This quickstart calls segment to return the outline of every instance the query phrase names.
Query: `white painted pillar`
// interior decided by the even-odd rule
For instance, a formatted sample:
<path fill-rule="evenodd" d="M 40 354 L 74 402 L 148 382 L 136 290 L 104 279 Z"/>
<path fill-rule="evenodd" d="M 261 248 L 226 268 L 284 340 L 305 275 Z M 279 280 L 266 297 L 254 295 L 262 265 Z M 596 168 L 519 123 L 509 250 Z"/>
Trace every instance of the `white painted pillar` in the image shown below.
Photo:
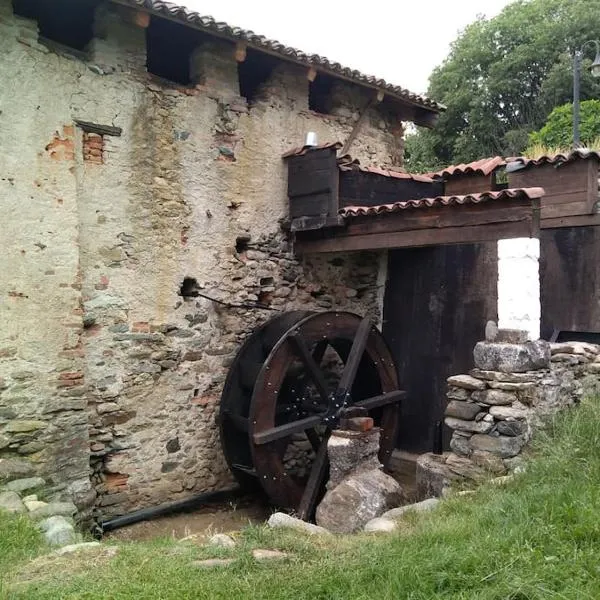
<path fill-rule="evenodd" d="M 539 261 L 540 251 L 539 238 L 517 238 L 498 240 L 498 329 L 515 329 L 527 331 L 531 340 L 537 340 L 540 336 L 540 321 L 541 315 Z"/>

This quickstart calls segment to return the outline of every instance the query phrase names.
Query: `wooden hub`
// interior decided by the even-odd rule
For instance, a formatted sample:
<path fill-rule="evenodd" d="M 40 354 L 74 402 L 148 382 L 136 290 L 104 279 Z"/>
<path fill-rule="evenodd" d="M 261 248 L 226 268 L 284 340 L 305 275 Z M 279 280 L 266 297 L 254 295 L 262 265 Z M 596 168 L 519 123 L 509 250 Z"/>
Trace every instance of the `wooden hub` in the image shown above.
<path fill-rule="evenodd" d="M 396 370 L 391 354 L 381 334 L 368 320 L 347 312 L 329 312 L 315 313 L 298 311 L 283 314 L 268 322 L 251 335 L 239 351 L 229 373 L 222 396 L 220 415 L 221 443 L 230 468 L 242 485 L 255 488 L 260 485 L 274 505 L 296 511 L 301 518 L 311 519 L 316 505 L 323 493 L 327 474 L 327 441 L 331 431 L 344 417 L 368 413 L 381 429 L 380 461 L 386 465 L 395 443 L 398 420 L 398 403 L 407 393 L 398 390 Z"/>

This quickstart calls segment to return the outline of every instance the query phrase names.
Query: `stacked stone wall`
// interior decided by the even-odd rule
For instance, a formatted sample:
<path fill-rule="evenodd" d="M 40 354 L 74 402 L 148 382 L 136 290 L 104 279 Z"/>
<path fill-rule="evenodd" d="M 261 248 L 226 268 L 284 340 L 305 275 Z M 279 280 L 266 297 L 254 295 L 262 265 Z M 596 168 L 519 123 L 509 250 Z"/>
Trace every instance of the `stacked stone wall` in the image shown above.
<path fill-rule="evenodd" d="M 419 458 L 417 470 L 420 495 L 439 495 L 451 481 L 478 480 L 506 474 L 523 466 L 523 453 L 536 430 L 544 426 L 548 418 L 561 410 L 576 406 L 585 394 L 597 391 L 600 383 L 600 346 L 581 342 L 550 344 L 544 341 L 527 342 L 527 332 L 501 332 L 497 334 L 506 341 L 481 342 L 476 345 L 474 353 L 475 368 L 469 374 L 452 376 L 448 380 L 447 405 L 445 413 L 445 423 L 452 433 L 449 452 L 442 455 L 426 454 Z"/>
<path fill-rule="evenodd" d="M 239 94 L 233 43 L 206 45 L 197 66 L 217 65 L 197 85 L 184 88 L 147 74 L 144 22 L 122 20 L 114 10 L 101 11 L 87 61 L 39 44 L 36 22 L 14 16 L 10 0 L 0 0 L 0 106 L 0 220 L 3 225 L 0 259 L 0 481 L 38 475 L 45 479 L 49 498 L 73 500 L 84 514 L 94 505 L 103 517 L 230 485 L 230 477 L 220 451 L 215 417 L 226 372 L 243 338 L 277 311 L 299 309 L 343 309 L 380 318 L 385 275 L 381 253 L 296 259 L 281 223 L 287 218 L 286 167 L 280 155 L 302 143 L 308 130 L 316 132 L 320 141 L 346 140 L 359 117 L 356 107 L 364 106 L 363 91 L 345 82 L 336 86 L 336 114 L 322 115 L 309 111 L 306 71 L 292 64 L 279 65 L 250 106 Z M 350 151 L 365 164 L 393 164 L 401 153 L 401 128 L 388 109 L 373 108 Z M 267 304 L 273 311 L 227 307 L 198 296 L 181 296 L 181 284 L 187 277 L 201 293 L 228 304 Z"/>

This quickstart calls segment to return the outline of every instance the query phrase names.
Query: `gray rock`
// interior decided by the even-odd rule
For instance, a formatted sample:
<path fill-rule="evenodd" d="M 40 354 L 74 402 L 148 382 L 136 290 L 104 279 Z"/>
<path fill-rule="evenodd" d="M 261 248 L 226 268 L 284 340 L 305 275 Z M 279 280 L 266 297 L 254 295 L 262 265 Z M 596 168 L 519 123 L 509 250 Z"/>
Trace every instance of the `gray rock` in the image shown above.
<path fill-rule="evenodd" d="M 310 535 L 324 535 L 330 535 L 330 532 L 326 529 L 317 525 L 312 524 L 302 520 L 280 512 L 272 514 L 268 520 L 267 525 L 272 528 L 287 528 L 292 529 L 306 533 Z"/>
<path fill-rule="evenodd" d="M 499 382 L 492 382 L 494 381 L 488 383 L 492 389 L 510 392 L 521 392 L 531 390 L 537 385 L 533 383 L 527 383 L 523 382 L 521 383 Z"/>
<path fill-rule="evenodd" d="M 394 531 L 398 529 L 398 524 L 393 520 L 388 518 L 378 517 L 371 520 L 365 525 L 364 530 L 366 532 L 382 532 L 389 533 Z"/>
<path fill-rule="evenodd" d="M 481 411 L 481 407 L 474 403 L 453 400 L 448 403 L 444 414 L 447 416 L 469 421 L 474 419 L 477 414 Z"/>
<path fill-rule="evenodd" d="M 516 456 L 521 450 L 525 442 L 524 436 L 518 436 L 512 437 L 502 436 L 492 437 L 494 436 L 476 434 L 471 439 L 471 445 L 474 450 L 480 450 L 492 453 L 502 458 L 510 458 Z"/>
<path fill-rule="evenodd" d="M 39 508 L 29 513 L 31 518 L 34 520 L 44 519 L 48 517 L 56 516 L 71 517 L 77 513 L 77 508 L 72 502 L 51 502 L 44 506 Z"/>
<path fill-rule="evenodd" d="M 524 434 L 526 430 L 526 426 L 524 422 L 520 421 L 500 421 L 497 425 L 497 429 L 500 434 L 511 437 L 515 437 Z"/>
<path fill-rule="evenodd" d="M 465 401 L 469 399 L 471 395 L 471 391 L 463 388 L 453 386 L 449 386 L 446 396 L 451 400 Z"/>
<path fill-rule="evenodd" d="M 525 419 L 528 415 L 528 411 L 526 407 L 517 402 L 511 406 L 494 406 L 490 408 L 489 412 L 495 419 L 500 420 Z"/>
<path fill-rule="evenodd" d="M 213 558 L 215 559 L 210 559 L 195 561 L 192 562 L 192 565 L 197 567 L 206 568 L 225 567 L 230 565 L 234 562 L 234 558 Z"/>
<path fill-rule="evenodd" d="M 496 340 L 498 333 L 498 327 L 496 322 L 491 320 L 487 322 L 485 328 L 485 340 L 488 342 L 493 342 Z"/>
<path fill-rule="evenodd" d="M 477 433 L 487 433 L 492 429 L 493 425 L 485 420 L 475 421 L 466 421 L 447 416 L 444 420 L 447 426 L 454 430 Z"/>
<path fill-rule="evenodd" d="M 509 405 L 516 401 L 516 395 L 512 393 L 495 389 L 489 389 L 489 390 L 474 392 L 472 398 L 474 401 L 488 405 Z"/>
<path fill-rule="evenodd" d="M 42 501 L 34 500 L 25 500 L 24 498 L 23 502 L 28 510 L 29 511 L 33 511 L 43 507 L 47 506 L 48 503 Z"/>
<path fill-rule="evenodd" d="M 391 477 L 378 470 L 370 470 L 351 474 L 336 487 L 327 491 L 316 512 L 316 520 L 317 524 L 335 533 L 351 533 L 362 529 L 368 521 L 380 515 L 392 506 L 398 505 L 402 501 L 403 495 L 400 485 Z"/>
<path fill-rule="evenodd" d="M 505 382 L 512 383 L 534 383 L 539 382 L 543 375 L 539 371 L 519 373 L 506 373 L 495 371 L 487 371 L 479 369 L 471 369 L 470 374 L 474 377 L 489 381 Z"/>
<path fill-rule="evenodd" d="M 281 560 L 286 558 L 289 556 L 288 553 L 276 550 L 262 549 L 255 549 L 251 552 L 254 559 L 260 562 L 264 561 L 277 560 Z"/>
<path fill-rule="evenodd" d="M 69 554 L 77 553 L 81 551 L 86 551 L 95 549 L 100 547 L 103 545 L 97 541 L 93 541 L 91 542 L 84 542 L 76 544 L 71 544 L 54 551 L 53 554 L 57 556 L 61 556 Z"/>
<path fill-rule="evenodd" d="M 461 388 L 468 390 L 482 390 L 486 388 L 486 383 L 469 375 L 456 375 L 448 378 L 447 381 L 448 385 L 451 386 Z"/>
<path fill-rule="evenodd" d="M 34 474 L 34 467 L 26 460 L 14 458 L 0 458 L 0 482 L 9 482 L 18 479 L 28 477 Z"/>
<path fill-rule="evenodd" d="M 377 470 L 380 466 L 378 455 L 380 434 L 378 429 L 373 429 L 367 432 L 348 432 L 334 431 L 328 442 L 328 452 L 330 467 L 328 489 L 332 489 L 337 485 L 359 465 L 364 469 Z"/>
<path fill-rule="evenodd" d="M 0 450 L 1 450 L 9 446 L 12 440 L 8 437 L 0 434 Z"/>
<path fill-rule="evenodd" d="M 420 512 L 425 512 L 431 510 L 437 506 L 440 502 L 439 498 L 429 498 L 419 502 L 399 507 L 389 510 L 381 515 L 382 519 L 396 520 L 402 518 L 407 511 Z"/>
<path fill-rule="evenodd" d="M 234 539 L 228 535 L 220 533 L 222 534 L 216 534 L 211 537 L 208 541 L 208 545 L 214 546 L 216 547 L 231 548 L 235 547 L 236 544 Z"/>
<path fill-rule="evenodd" d="M 27 512 L 27 510 L 25 506 L 16 492 L 12 491 L 8 491 L 4 492 L 0 492 L 0 510 L 12 513 L 23 514 Z"/>
<path fill-rule="evenodd" d="M 445 488 L 449 486 L 451 482 L 460 479 L 456 474 L 446 467 L 445 463 L 450 454 L 446 453 L 439 455 L 431 453 L 425 453 L 418 457 L 416 463 L 416 472 L 417 498 L 427 498 L 433 496 L 440 496 Z"/>
<path fill-rule="evenodd" d="M 469 441 L 470 438 L 459 435 L 453 434 L 450 443 L 450 447 L 453 452 L 461 456 L 469 457 L 472 451 Z"/>
<path fill-rule="evenodd" d="M 11 481 L 4 485 L 4 489 L 17 492 L 22 493 L 37 489 L 45 485 L 45 480 L 40 477 L 34 477 L 32 478 L 19 479 Z"/>
<path fill-rule="evenodd" d="M 470 457 L 473 463 L 491 473 L 500 474 L 505 473 L 507 470 L 501 458 L 492 453 L 480 450 L 475 450 Z"/>
<path fill-rule="evenodd" d="M 519 344 L 524 343 L 528 341 L 528 332 L 526 331 L 514 329 L 498 329 L 494 342 L 501 343 Z"/>
<path fill-rule="evenodd" d="M 43 520 L 39 524 L 40 529 L 42 530 L 46 539 L 49 544 L 59 546 L 74 544 L 78 541 L 78 536 L 71 522 L 64 517 L 60 516 L 54 516 Z"/>
<path fill-rule="evenodd" d="M 474 358 L 475 366 L 479 369 L 489 371 L 498 371 L 510 373 L 532 371 L 549 368 L 550 362 L 550 344 L 543 340 L 539 340 L 518 344 L 497 343 L 481 342 L 477 343 L 474 350 Z"/>
<path fill-rule="evenodd" d="M 486 472 L 483 468 L 477 465 L 471 460 L 469 458 L 461 457 L 451 453 L 446 460 L 446 467 L 456 475 L 460 477 L 477 481 L 485 479 Z M 480 436 L 483 437 L 490 437 L 488 436 Z"/>

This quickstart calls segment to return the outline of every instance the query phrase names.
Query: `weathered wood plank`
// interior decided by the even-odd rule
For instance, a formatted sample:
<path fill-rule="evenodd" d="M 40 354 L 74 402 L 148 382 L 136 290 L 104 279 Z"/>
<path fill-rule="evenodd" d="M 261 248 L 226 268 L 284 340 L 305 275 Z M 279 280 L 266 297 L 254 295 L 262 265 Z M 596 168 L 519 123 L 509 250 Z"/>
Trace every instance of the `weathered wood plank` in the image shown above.
<path fill-rule="evenodd" d="M 297 238 L 295 245 L 295 251 L 299 253 L 332 252 L 419 247 L 435 245 L 483 242 L 515 237 L 534 237 L 538 234 L 531 215 L 518 221 L 461 227 L 452 227 L 381 233 L 362 235 L 336 235 L 323 239 Z"/>
<path fill-rule="evenodd" d="M 581 215 L 552 218 L 548 218 L 541 221 L 541 229 L 552 229 L 569 227 L 573 227 L 596 226 L 600 225 L 600 214 L 587 214 L 585 215 Z"/>

